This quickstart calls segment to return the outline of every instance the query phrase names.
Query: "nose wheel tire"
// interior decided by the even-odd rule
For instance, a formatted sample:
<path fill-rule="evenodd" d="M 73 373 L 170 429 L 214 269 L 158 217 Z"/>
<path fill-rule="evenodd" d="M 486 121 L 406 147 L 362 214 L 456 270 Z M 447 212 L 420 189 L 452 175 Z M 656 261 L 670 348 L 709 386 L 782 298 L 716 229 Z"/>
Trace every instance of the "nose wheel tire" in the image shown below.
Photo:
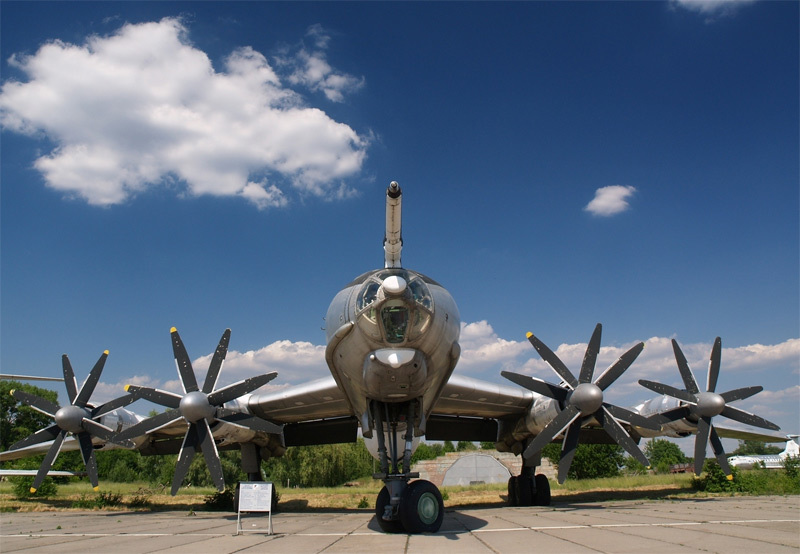
<path fill-rule="evenodd" d="M 425 480 L 418 480 L 409 483 L 402 495 L 399 513 L 403 527 L 410 533 L 437 532 L 441 526 L 444 515 L 444 509 L 443 500 L 439 490 L 433 483 Z"/>
<path fill-rule="evenodd" d="M 383 517 L 386 507 L 390 502 L 391 498 L 388 488 L 384 486 L 381 490 L 377 498 L 375 509 L 376 519 L 382 531 L 386 533 L 403 533 L 405 530 L 402 523 L 399 519 L 393 520 L 384 520 Z"/>

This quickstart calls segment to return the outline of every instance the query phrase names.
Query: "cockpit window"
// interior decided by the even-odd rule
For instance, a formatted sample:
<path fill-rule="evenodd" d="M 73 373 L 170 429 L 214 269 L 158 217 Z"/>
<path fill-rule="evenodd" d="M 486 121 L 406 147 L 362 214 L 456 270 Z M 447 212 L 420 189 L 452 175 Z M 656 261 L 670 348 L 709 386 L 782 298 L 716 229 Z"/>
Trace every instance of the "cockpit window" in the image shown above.
<path fill-rule="evenodd" d="M 380 286 L 380 284 L 376 282 L 371 282 L 366 286 L 364 287 L 357 300 L 357 311 L 360 312 L 377 300 L 377 296 Z M 374 310 L 370 310 L 370 318 L 374 320 Z"/>
<path fill-rule="evenodd" d="M 402 343 L 405 339 L 405 335 L 408 324 L 408 309 L 403 306 L 387 305 L 381 311 L 381 317 L 386 335 L 386 340 L 390 343 Z"/>
<path fill-rule="evenodd" d="M 421 280 L 416 279 L 409 282 L 409 288 L 415 301 L 431 311 L 432 303 L 431 296 L 427 288 Z"/>

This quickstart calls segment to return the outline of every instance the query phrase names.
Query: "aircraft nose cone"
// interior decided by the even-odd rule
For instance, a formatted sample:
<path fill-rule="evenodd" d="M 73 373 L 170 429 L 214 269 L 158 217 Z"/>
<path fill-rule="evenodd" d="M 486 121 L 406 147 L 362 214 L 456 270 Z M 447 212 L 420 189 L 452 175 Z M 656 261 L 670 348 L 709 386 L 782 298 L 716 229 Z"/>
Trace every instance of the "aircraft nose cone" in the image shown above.
<path fill-rule="evenodd" d="M 60 408 L 55 415 L 55 421 L 61 429 L 74 433 L 82 432 L 82 419 L 90 415 L 80 407 L 71 405 Z"/>
<path fill-rule="evenodd" d="M 195 391 L 187 394 L 181 399 L 179 407 L 180 411 L 184 418 L 190 422 L 194 423 L 202 419 L 210 419 L 216 414 L 216 408 L 210 405 L 208 401 L 207 395 L 199 391 Z"/>
<path fill-rule="evenodd" d="M 701 416 L 706 417 L 711 417 L 720 414 L 725 407 L 725 400 L 718 394 L 711 392 L 702 392 L 697 395 L 697 404 L 696 413 Z"/>
<path fill-rule="evenodd" d="M 573 405 L 581 411 L 581 415 L 586 416 L 595 412 L 599 409 L 603 402 L 603 394 L 601 389 L 596 385 L 592 383 L 582 383 L 577 386 L 568 399 L 569 404 Z"/>

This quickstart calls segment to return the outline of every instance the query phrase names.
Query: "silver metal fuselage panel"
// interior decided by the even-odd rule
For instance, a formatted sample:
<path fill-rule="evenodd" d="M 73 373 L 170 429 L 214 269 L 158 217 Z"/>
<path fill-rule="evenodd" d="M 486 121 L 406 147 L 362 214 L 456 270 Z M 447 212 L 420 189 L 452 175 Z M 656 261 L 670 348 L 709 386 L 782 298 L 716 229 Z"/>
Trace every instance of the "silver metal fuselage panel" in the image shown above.
<path fill-rule="evenodd" d="M 331 303 L 326 316 L 327 347 L 326 360 L 332 375 L 343 392 L 354 414 L 363 422 L 371 400 L 392 403 L 421 399 L 423 418 L 427 418 L 457 362 L 459 353 L 460 316 L 456 305 L 449 292 L 436 282 L 414 271 L 389 268 L 365 273 L 337 294 Z"/>

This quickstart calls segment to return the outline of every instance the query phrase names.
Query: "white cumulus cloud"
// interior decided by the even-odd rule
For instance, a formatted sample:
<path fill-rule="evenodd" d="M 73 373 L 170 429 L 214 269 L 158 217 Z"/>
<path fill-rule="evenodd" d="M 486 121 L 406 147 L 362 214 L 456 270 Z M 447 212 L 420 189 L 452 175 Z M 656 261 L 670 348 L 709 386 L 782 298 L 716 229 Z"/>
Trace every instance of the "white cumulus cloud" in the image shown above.
<path fill-rule="evenodd" d="M 301 96 L 287 85 L 294 83 L 322 90 L 339 101 L 345 93 L 358 87 L 352 79 L 333 70 L 325 61 L 322 49 L 280 63 L 290 74 L 285 85 L 264 55 L 245 45 L 226 57 L 222 71 L 215 70 L 207 54 L 190 44 L 187 27 L 177 18 L 165 18 L 158 22 L 125 25 L 111 36 L 91 36 L 81 45 L 55 41 L 44 44 L 34 55 L 11 55 L 9 63 L 27 77 L 25 81 L 7 80 L 0 90 L 0 121 L 5 129 L 51 140 L 56 146 L 33 164 L 52 188 L 95 205 L 116 205 L 151 187 L 178 181 L 192 195 L 240 196 L 262 209 L 287 205 L 287 186 L 302 194 L 341 196 L 346 187 L 345 179 L 360 172 L 370 140 L 347 125 L 334 120 L 321 110 L 304 104 Z M 314 75 L 300 83 L 296 74 Z"/>
<path fill-rule="evenodd" d="M 594 197 L 584 209 L 594 215 L 606 217 L 615 215 L 629 209 L 629 204 L 627 200 L 636 192 L 636 188 L 632 186 L 613 185 L 597 189 Z"/>
<path fill-rule="evenodd" d="M 756 0 L 672 0 L 671 4 L 682 8 L 708 16 L 719 16 L 730 15 L 743 6 L 754 3 Z"/>

